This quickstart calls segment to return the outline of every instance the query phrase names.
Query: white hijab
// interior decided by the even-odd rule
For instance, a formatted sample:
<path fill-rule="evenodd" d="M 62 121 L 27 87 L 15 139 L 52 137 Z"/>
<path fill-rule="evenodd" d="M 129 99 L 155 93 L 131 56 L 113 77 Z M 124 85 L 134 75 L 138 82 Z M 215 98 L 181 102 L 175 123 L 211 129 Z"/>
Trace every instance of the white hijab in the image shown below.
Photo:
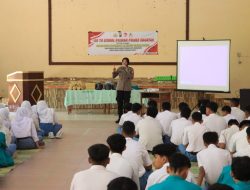
<path fill-rule="evenodd" d="M 6 107 L 2 108 L 0 108 L 0 120 L 3 126 L 4 126 L 9 129 L 10 129 L 11 126 L 9 116 L 9 109 Z"/>
<path fill-rule="evenodd" d="M 48 107 L 47 103 L 43 100 L 42 100 L 38 102 L 37 105 L 37 110 L 40 121 L 40 123 L 55 123 L 54 118 L 54 109 Z"/>
<path fill-rule="evenodd" d="M 23 107 L 19 107 L 16 112 L 16 114 L 15 118 L 12 122 L 12 128 L 11 128 L 14 135 L 15 136 L 18 138 L 28 137 L 27 136 L 28 133 L 30 137 L 31 135 L 31 129 L 33 124 L 33 120 L 29 117 L 29 113 L 27 109 Z"/>
<path fill-rule="evenodd" d="M 21 107 L 26 108 L 28 112 L 29 117 L 32 117 L 32 110 L 31 105 L 29 101 L 26 100 L 22 102 Z"/>

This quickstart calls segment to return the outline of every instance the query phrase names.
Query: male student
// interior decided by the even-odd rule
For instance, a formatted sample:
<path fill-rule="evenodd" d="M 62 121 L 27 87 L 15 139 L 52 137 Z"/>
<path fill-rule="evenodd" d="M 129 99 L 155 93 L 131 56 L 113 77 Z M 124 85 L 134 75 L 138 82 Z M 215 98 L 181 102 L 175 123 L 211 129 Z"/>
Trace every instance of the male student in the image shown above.
<path fill-rule="evenodd" d="M 245 116 L 246 120 L 250 120 L 250 105 L 248 106 L 246 106 L 245 109 Z"/>
<path fill-rule="evenodd" d="M 217 103 L 213 102 L 211 102 L 206 105 L 206 113 L 208 117 L 206 118 L 205 119 L 204 124 L 209 130 L 210 131 L 216 131 L 219 136 L 220 134 L 223 129 L 227 128 L 227 124 L 225 120 L 220 116 L 216 114 L 218 107 Z"/>
<path fill-rule="evenodd" d="M 171 112 L 171 104 L 168 102 L 164 102 L 163 101 L 162 106 L 163 111 L 159 113 L 158 114 L 156 118 L 161 124 L 163 128 L 164 135 L 168 135 L 170 138 L 169 129 L 170 125 L 173 120 L 177 119 L 177 114 L 173 112 Z"/>
<path fill-rule="evenodd" d="M 237 118 L 235 116 L 231 114 L 231 107 L 227 106 L 223 106 L 221 110 L 222 110 L 222 115 L 226 122 L 227 123 L 230 121 L 228 120 L 235 119 Z"/>
<path fill-rule="evenodd" d="M 141 104 L 137 103 L 133 103 L 135 104 L 132 104 L 132 113 L 124 117 L 124 122 L 126 121 L 130 121 L 134 123 L 135 127 L 136 126 L 138 122 L 143 118 L 140 116 L 142 107 Z"/>
<path fill-rule="evenodd" d="M 233 156 L 235 157 L 246 156 L 250 157 L 250 127 L 248 127 L 246 131 L 247 135 L 247 140 L 249 145 L 235 153 Z"/>
<path fill-rule="evenodd" d="M 126 141 L 125 137 L 120 134 L 113 134 L 107 138 L 107 143 L 109 146 L 111 151 L 110 160 L 110 161 L 106 168 L 108 170 L 118 174 L 119 176 L 123 177 L 127 177 L 133 180 L 138 186 L 139 188 L 139 183 L 138 170 L 136 171 L 132 164 L 122 156 L 122 152 L 126 149 Z"/>
<path fill-rule="evenodd" d="M 127 103 L 124 108 L 125 113 L 123 114 L 122 115 L 119 122 L 119 127 L 123 127 L 122 126 L 124 122 L 124 118 L 129 115 L 132 114 L 132 103 Z"/>
<path fill-rule="evenodd" d="M 191 113 L 191 109 L 188 107 L 184 107 L 181 111 L 181 118 L 174 120 L 171 123 L 169 131 L 169 135 L 171 136 L 170 141 L 177 146 L 181 144 L 182 144 L 184 129 L 188 126 L 192 125 L 192 123 L 189 119 Z"/>
<path fill-rule="evenodd" d="M 102 144 L 97 144 L 90 146 L 88 149 L 89 159 L 88 159 L 90 164 L 92 165 L 89 169 L 76 173 L 73 178 L 70 189 L 73 190 L 106 190 L 107 188 L 108 183 L 112 180 L 120 176 L 118 176 L 118 175 L 105 169 L 106 166 L 109 162 L 109 149 L 106 145 Z"/>
<path fill-rule="evenodd" d="M 218 183 L 225 184 L 230 186 L 235 190 L 249 190 L 250 188 L 250 157 L 246 156 L 242 157 L 239 157 L 233 158 L 231 166 L 225 166 L 218 180 Z"/>
<path fill-rule="evenodd" d="M 199 169 L 199 174 L 197 182 L 198 185 L 201 185 L 203 181 L 204 176 L 205 177 L 205 181 L 208 186 L 214 184 L 217 180 L 223 168 L 224 167 L 231 164 L 231 156 L 229 151 L 221 149 L 216 146 L 218 143 L 218 134 L 215 132 L 205 132 L 203 136 L 204 143 L 206 147 L 207 148 L 201 151 L 197 154 L 197 158 Z"/>
<path fill-rule="evenodd" d="M 119 177 L 115 179 L 110 182 L 107 187 L 107 190 L 138 190 L 138 188 L 135 182 L 129 178 L 123 177 Z"/>
<path fill-rule="evenodd" d="M 232 136 L 239 131 L 239 126 L 238 128 L 239 124 L 238 121 L 236 119 L 233 119 L 229 120 L 228 124 L 228 128 L 225 129 L 221 131 L 221 133 L 219 137 L 219 145 L 218 145 L 220 148 L 229 150 L 229 143 Z"/>
<path fill-rule="evenodd" d="M 149 175 L 152 171 L 152 162 L 148 153 L 146 149 L 142 144 L 132 138 L 135 136 L 135 126 L 133 122 L 129 121 L 125 121 L 123 125 L 122 132 L 123 135 L 126 139 L 126 149 L 123 151 L 122 156 L 131 163 L 136 163 L 135 169 L 136 167 L 139 173 L 140 185 L 140 189 L 145 189 L 147 181 Z"/>
<path fill-rule="evenodd" d="M 247 136 L 246 131 L 247 129 L 250 125 L 250 121 L 248 120 L 243 120 L 239 125 L 239 131 L 237 132 L 233 135 L 232 136 L 229 142 L 229 147 L 228 145 L 229 150 L 232 154 L 248 147 L 248 143 L 246 138 Z"/>
<path fill-rule="evenodd" d="M 237 98 L 233 98 L 230 100 L 231 110 L 231 114 L 235 116 L 238 121 L 239 122 L 243 121 L 245 118 L 245 113 L 239 108 L 240 100 Z"/>
<path fill-rule="evenodd" d="M 184 130 L 183 140 L 183 144 L 179 145 L 178 147 L 180 151 L 181 152 L 187 156 L 190 160 L 191 161 L 195 161 L 197 160 L 196 156 L 198 152 L 205 148 L 204 144 L 203 143 L 203 139 L 202 137 L 204 133 L 208 130 L 205 126 L 201 124 L 202 122 L 202 114 L 198 112 L 194 112 L 192 115 L 192 121 L 193 125 L 189 126 L 187 126 Z"/>
<path fill-rule="evenodd" d="M 189 170 L 191 166 L 191 164 L 188 158 L 184 155 L 179 153 L 175 153 L 170 160 L 169 165 L 169 166 L 167 169 L 170 176 L 165 180 L 161 183 L 153 185 L 154 186 L 149 187 L 149 190 L 172 190 L 170 189 L 179 190 L 200 190 L 202 189 L 198 186 L 185 180 L 187 178 Z"/>
<path fill-rule="evenodd" d="M 185 102 L 180 102 L 178 106 L 179 110 L 179 113 L 177 113 L 177 118 L 181 118 L 181 112 L 183 108 L 187 108 L 188 107 L 189 109 L 189 105 Z"/>
<path fill-rule="evenodd" d="M 143 144 L 146 148 L 148 151 L 152 151 L 153 147 L 159 144 L 163 143 L 162 137 L 163 133 L 163 130 L 161 125 L 159 121 L 154 118 L 158 115 L 158 111 L 156 107 L 148 107 L 147 111 L 147 115 L 144 119 L 140 120 L 136 126 L 136 131 L 139 136 L 139 142 Z"/>

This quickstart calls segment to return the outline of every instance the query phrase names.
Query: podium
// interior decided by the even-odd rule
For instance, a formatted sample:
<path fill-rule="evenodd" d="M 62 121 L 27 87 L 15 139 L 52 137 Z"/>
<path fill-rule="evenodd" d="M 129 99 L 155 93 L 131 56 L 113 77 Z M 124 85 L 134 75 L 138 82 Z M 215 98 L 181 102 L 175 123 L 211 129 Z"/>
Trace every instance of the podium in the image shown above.
<path fill-rule="evenodd" d="M 8 104 L 10 107 L 19 107 L 24 100 L 26 100 L 30 101 L 31 105 L 32 105 L 36 104 L 39 100 L 43 100 L 44 98 L 44 73 L 35 71 L 33 72 L 26 72 L 18 71 L 7 75 L 9 98 Z"/>

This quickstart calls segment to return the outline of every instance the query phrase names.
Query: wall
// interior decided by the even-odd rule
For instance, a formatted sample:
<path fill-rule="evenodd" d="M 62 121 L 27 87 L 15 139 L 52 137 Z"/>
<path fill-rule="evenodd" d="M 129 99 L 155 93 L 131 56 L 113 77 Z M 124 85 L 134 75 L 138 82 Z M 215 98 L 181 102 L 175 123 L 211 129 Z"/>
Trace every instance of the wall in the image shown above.
<path fill-rule="evenodd" d="M 0 95 L 7 95 L 7 91 L 6 74 L 10 73 L 17 70 L 29 71 L 45 71 L 45 77 L 110 77 L 113 66 L 48 66 L 48 13 L 47 0 L 0 0 L 0 23 L 1 27 L 0 34 Z M 202 39 L 202 37 L 209 39 L 228 38 L 232 40 L 231 63 L 231 85 L 233 96 L 238 88 L 250 88 L 250 84 L 248 82 L 250 79 L 248 72 L 250 68 L 249 62 L 250 50 L 250 0 L 190 0 L 191 7 L 190 14 L 190 39 Z M 175 66 L 134 66 L 136 72 L 136 77 L 152 77 L 156 75 L 175 75 L 176 70 Z M 170 0 L 152 0 L 150 4 L 142 4 L 141 6 L 151 7 L 153 9 L 158 6 L 157 2 L 164 3 Z M 126 0 L 127 4 L 122 4 L 129 14 L 130 7 L 133 5 L 134 0 Z M 166 20 L 163 16 L 161 19 L 155 20 L 156 24 L 152 30 L 159 24 L 163 24 Z M 242 54 L 241 64 L 238 64 L 237 51 Z M 110 57 L 110 61 L 119 61 L 121 57 Z M 136 24 L 133 29 L 139 31 L 141 27 Z M 145 62 L 153 59 L 145 56 Z M 140 14 L 140 7 L 136 13 L 135 17 Z M 184 20 L 178 20 L 178 22 L 185 24 Z M 112 12 L 107 11 L 106 14 L 112 15 Z M 147 21 L 145 19 L 145 23 L 141 23 L 143 30 L 143 26 Z M 122 0 L 116 0 L 117 4 Z M 131 61 L 135 60 L 138 58 L 132 58 Z M 184 27 L 182 33 L 186 32 Z M 165 36 L 158 40 L 163 40 Z M 129 27 L 132 31 L 133 26 Z M 174 60 L 165 60 L 168 61 L 176 61 Z M 183 15 L 182 11 L 179 15 Z"/>

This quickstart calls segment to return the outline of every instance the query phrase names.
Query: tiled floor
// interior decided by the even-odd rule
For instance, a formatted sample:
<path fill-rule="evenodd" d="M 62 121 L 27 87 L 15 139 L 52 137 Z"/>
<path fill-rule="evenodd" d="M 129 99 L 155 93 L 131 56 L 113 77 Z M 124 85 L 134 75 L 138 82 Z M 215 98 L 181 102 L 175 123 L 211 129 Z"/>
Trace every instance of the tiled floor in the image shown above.
<path fill-rule="evenodd" d="M 115 132 L 116 126 L 114 122 L 117 116 L 113 115 L 105 115 L 97 113 L 96 114 L 77 111 L 70 115 L 64 112 L 58 112 L 58 118 L 62 122 L 64 129 L 64 138 L 60 140 L 56 139 L 45 147 L 45 149 L 37 153 L 30 159 L 24 163 L 18 166 L 7 176 L 0 179 L 0 190 L 44 190 L 48 189 L 55 190 L 68 190 L 70 186 L 70 183 L 74 173 L 81 170 L 89 167 L 87 152 L 87 148 L 94 143 L 104 143 L 109 135 Z"/>

